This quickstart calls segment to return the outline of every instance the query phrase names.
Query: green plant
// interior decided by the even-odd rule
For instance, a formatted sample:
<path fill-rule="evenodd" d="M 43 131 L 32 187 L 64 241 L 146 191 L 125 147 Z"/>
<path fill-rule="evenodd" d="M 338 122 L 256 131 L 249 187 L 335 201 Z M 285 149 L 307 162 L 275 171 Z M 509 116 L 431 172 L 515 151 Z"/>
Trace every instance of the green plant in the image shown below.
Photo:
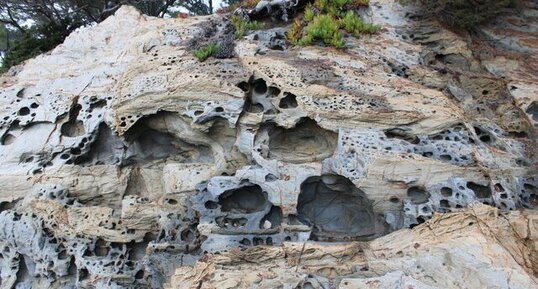
<path fill-rule="evenodd" d="M 246 32 L 250 30 L 258 30 L 264 28 L 263 23 L 260 23 L 256 21 L 249 21 L 239 16 L 236 15 L 231 18 L 231 22 L 232 24 L 235 28 L 235 37 L 238 38 L 245 36 Z"/>
<path fill-rule="evenodd" d="M 304 29 L 305 36 L 301 38 L 298 42 L 298 44 L 303 46 L 312 44 L 314 41 L 319 40 L 323 41 L 325 44 L 334 46 L 339 48 L 343 47 L 345 43 L 344 44 L 342 33 L 340 32 L 340 28 L 337 22 L 334 18 L 329 15 L 319 15 L 314 17 L 313 21 L 308 24 Z"/>
<path fill-rule="evenodd" d="M 67 18 L 63 20 L 62 25 L 52 24 L 45 24 L 35 25 L 27 30 L 25 33 L 19 34 L 17 38 L 10 45 L 9 49 L 6 49 L 0 70 L 6 70 L 15 65 L 17 65 L 28 59 L 45 52 L 51 50 L 59 44 L 62 43 L 70 32 L 71 31 L 66 31 L 64 27 L 71 25 L 76 28 L 80 26 L 78 21 Z"/>
<path fill-rule="evenodd" d="M 334 5 L 336 5 L 338 7 L 342 7 L 346 5 L 350 2 L 352 1 L 348 0 L 332 0 L 334 1 Z"/>
<path fill-rule="evenodd" d="M 426 15 L 433 16 L 452 26 L 468 29 L 472 29 L 478 25 L 486 23 L 492 20 L 507 8 L 515 7 L 517 0 L 438 0 L 399 0 L 404 4 L 414 3 L 418 5 Z"/>
<path fill-rule="evenodd" d="M 358 15 L 352 11 L 348 11 L 340 20 L 340 27 L 349 33 L 357 37 L 364 33 L 368 34 L 372 34 L 377 32 L 380 28 L 380 26 L 367 23 L 364 23 Z"/>
<path fill-rule="evenodd" d="M 314 9 L 312 5 L 310 4 L 308 4 L 305 9 L 304 14 L 304 18 L 307 22 L 311 22 L 314 19 L 315 15 Z"/>
<path fill-rule="evenodd" d="M 365 7 L 369 6 L 369 0 L 352 0 L 352 6 L 356 7 L 367 6 Z"/>
<path fill-rule="evenodd" d="M 326 12 L 327 7 L 328 9 L 329 4 L 328 0 L 316 0 L 314 3 L 314 7 L 315 7 L 319 10 L 323 12 Z"/>
<path fill-rule="evenodd" d="M 341 29 L 345 30 L 348 33 L 358 37 L 362 34 L 371 34 L 377 32 L 381 26 L 365 23 L 363 21 L 353 9 L 363 6 L 368 5 L 369 0 L 315 0 L 313 4 L 309 4 L 305 7 L 303 21 L 296 19 L 288 31 L 286 35 L 291 44 L 304 46 L 313 44 L 317 41 L 321 41 L 328 45 L 334 46 L 340 48 L 345 46 Z"/>
<path fill-rule="evenodd" d="M 341 10 L 345 10 L 354 9 L 362 7 L 369 7 L 369 0 L 316 0 L 313 6 L 321 10 L 320 11 L 334 15 L 333 13 Z"/>
<path fill-rule="evenodd" d="M 214 55 L 219 51 L 220 45 L 219 45 L 215 43 L 211 43 L 199 49 L 194 51 L 194 55 L 198 60 L 202 62 L 206 60 L 208 58 Z"/>
<path fill-rule="evenodd" d="M 298 19 L 295 19 L 290 29 L 286 32 L 286 36 L 287 38 L 292 44 L 297 45 L 302 36 L 303 28 L 302 22 Z"/>

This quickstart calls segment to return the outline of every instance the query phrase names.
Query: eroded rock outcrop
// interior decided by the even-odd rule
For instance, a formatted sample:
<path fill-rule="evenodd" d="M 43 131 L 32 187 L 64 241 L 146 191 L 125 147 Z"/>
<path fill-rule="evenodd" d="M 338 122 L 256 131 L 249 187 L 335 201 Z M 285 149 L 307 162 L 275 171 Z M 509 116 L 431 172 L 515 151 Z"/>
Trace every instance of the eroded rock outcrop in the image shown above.
<path fill-rule="evenodd" d="M 364 15 L 384 28 L 375 35 L 346 39 L 346 50 L 315 46 L 298 48 L 286 47 L 282 32 L 287 24 L 277 19 L 278 27 L 252 33 L 230 44 L 227 20 L 219 16 L 179 19 L 160 19 L 143 16 L 128 6 L 97 26 L 76 31 L 59 47 L 0 77 L 0 238 L 1 288 L 163 288 L 272 288 L 404 288 L 408 285 L 418 288 L 537 288 L 534 211 L 538 206 L 537 144 L 538 88 L 536 26 L 521 23 L 536 23 L 537 6 L 529 1 L 518 15 L 504 16 L 469 39 L 450 31 L 391 0 L 372 0 Z M 233 53 L 198 62 L 191 51 L 206 38 L 224 37 Z"/>
<path fill-rule="evenodd" d="M 172 288 L 236 288 L 277 288 L 283 284 L 292 288 L 479 288 L 536 288 L 536 282 L 533 271 L 529 270 L 535 262 L 535 248 L 537 241 L 535 223 L 537 215 L 535 211 L 523 213 L 519 212 L 501 213 L 496 209 L 480 204 L 476 204 L 462 212 L 435 216 L 426 223 L 418 226 L 412 230 L 404 229 L 369 242 L 360 243 L 356 242 L 335 244 L 310 242 L 304 243 L 290 242 L 278 247 L 255 247 L 244 250 L 235 249 L 219 255 L 212 255 L 200 261 L 193 267 L 180 267 L 172 278 Z"/>

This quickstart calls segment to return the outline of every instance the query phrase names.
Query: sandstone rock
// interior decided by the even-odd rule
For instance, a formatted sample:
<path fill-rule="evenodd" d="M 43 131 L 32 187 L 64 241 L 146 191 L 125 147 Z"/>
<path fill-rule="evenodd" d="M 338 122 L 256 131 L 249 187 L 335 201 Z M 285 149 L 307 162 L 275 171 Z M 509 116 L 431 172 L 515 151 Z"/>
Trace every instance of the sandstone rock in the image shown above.
<path fill-rule="evenodd" d="M 304 288 L 535 288 L 537 283 L 532 268 L 536 254 L 534 250 L 537 240 L 534 225 L 537 216 L 535 212 L 519 212 L 501 213 L 496 209 L 480 204 L 475 204 L 465 211 L 434 216 L 431 220 L 410 230 L 405 229 L 366 243 L 353 242 L 342 244 L 308 242 L 302 243 L 286 242 L 280 247 L 255 247 L 244 250 L 233 250 L 219 255 L 209 255 L 194 266 L 181 267 L 176 270 L 169 288 L 247 288 Z"/>
<path fill-rule="evenodd" d="M 456 34 L 392 0 L 373 0 L 363 16 L 384 27 L 378 34 L 348 39 L 345 51 L 326 47 L 288 47 L 282 37 L 287 23 L 273 18 L 280 27 L 254 32 L 226 46 L 236 54 L 230 58 L 211 58 L 201 64 L 192 54 L 193 47 L 229 34 L 226 16 L 191 17 L 184 19 L 158 19 L 141 15 L 134 8 L 124 7 L 101 24 L 76 31 L 62 45 L 0 76 L 0 206 L 1 288 L 307 288 L 538 288 L 536 277 L 534 211 L 538 207 L 537 136 L 538 98 L 536 27 L 522 25 L 536 20 L 537 7 L 529 1 L 518 16 L 504 16 L 472 37 Z"/>

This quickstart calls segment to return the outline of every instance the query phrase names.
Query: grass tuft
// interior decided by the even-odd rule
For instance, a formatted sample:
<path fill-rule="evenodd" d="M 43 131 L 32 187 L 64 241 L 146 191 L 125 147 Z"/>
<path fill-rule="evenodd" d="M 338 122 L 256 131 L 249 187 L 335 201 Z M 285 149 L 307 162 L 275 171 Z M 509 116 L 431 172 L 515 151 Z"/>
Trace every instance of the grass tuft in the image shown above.
<path fill-rule="evenodd" d="M 205 61 L 208 58 L 214 55 L 219 51 L 220 45 L 219 45 L 215 43 L 212 43 L 199 49 L 194 51 L 194 56 L 201 62 Z"/>
<path fill-rule="evenodd" d="M 235 15 L 236 16 L 232 16 L 231 21 L 232 24 L 235 28 L 235 38 L 238 39 L 246 35 L 247 31 L 252 30 L 258 30 L 263 28 L 264 27 L 263 23 L 262 23 L 255 21 L 249 21 L 239 16 Z"/>
<path fill-rule="evenodd" d="M 377 32 L 380 28 L 380 26 L 367 23 L 364 23 L 358 15 L 352 11 L 348 11 L 340 20 L 340 27 L 346 31 L 358 38 L 361 34 L 372 34 Z"/>
<path fill-rule="evenodd" d="M 304 46 L 313 44 L 317 40 L 321 40 L 327 45 L 331 45 L 340 48 L 344 46 L 343 36 L 341 32 L 338 23 L 329 15 L 319 15 L 314 17 L 313 21 L 306 26 L 303 31 L 305 36 L 298 41 L 298 45 Z"/>
<path fill-rule="evenodd" d="M 313 4 L 308 4 L 305 8 L 302 20 L 296 19 L 286 34 L 288 39 L 292 44 L 304 46 L 313 44 L 321 40 L 325 45 L 329 45 L 339 48 L 345 47 L 342 30 L 358 38 L 363 34 L 372 34 L 377 32 L 382 27 L 373 24 L 365 23 L 355 11 L 355 10 L 369 5 L 369 0 L 315 0 Z"/>

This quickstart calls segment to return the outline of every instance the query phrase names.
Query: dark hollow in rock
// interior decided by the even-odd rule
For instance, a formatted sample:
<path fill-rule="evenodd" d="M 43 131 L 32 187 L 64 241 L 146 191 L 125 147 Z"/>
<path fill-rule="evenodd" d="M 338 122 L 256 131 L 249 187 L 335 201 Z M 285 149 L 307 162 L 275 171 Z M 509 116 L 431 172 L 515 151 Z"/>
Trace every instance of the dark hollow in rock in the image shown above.
<path fill-rule="evenodd" d="M 297 206 L 298 218 L 301 222 L 312 227 L 312 232 L 311 239 L 321 241 L 366 240 L 373 238 L 383 234 L 387 231 L 387 226 L 383 219 L 374 214 L 372 202 L 366 196 L 363 191 L 354 186 L 350 180 L 342 176 L 327 174 L 306 179 L 302 184 Z"/>
<path fill-rule="evenodd" d="M 450 68 L 455 69 L 464 70 L 468 70 L 470 69 L 470 65 L 468 60 L 461 54 L 436 54 L 434 59 L 438 62 L 443 64 Z"/>
<path fill-rule="evenodd" d="M 213 155 L 210 148 L 202 144 L 194 145 L 187 142 L 181 139 L 181 133 L 174 129 L 177 124 L 182 123 L 181 118 L 176 113 L 161 112 L 152 116 L 146 117 L 139 120 L 126 132 L 126 139 L 128 143 L 127 156 L 124 164 L 137 163 L 142 163 L 150 161 L 160 161 L 167 160 L 183 162 L 187 163 L 192 162 L 207 162 L 213 160 Z"/>
<path fill-rule="evenodd" d="M 13 143 L 16 139 L 16 137 L 11 134 L 5 134 L 0 140 L 0 145 L 9 145 Z"/>
<path fill-rule="evenodd" d="M 526 183 L 523 185 L 522 194 L 521 193 L 520 196 L 524 207 L 534 209 L 538 207 L 538 187 L 532 184 Z"/>
<path fill-rule="evenodd" d="M 184 141 L 180 137 L 173 129 L 168 129 L 168 123 L 171 128 L 174 121 L 179 121 L 175 114 L 163 112 L 150 117 L 140 119 L 129 129 L 125 135 L 125 139 L 118 136 L 104 123 L 101 124 L 96 139 L 92 142 L 88 152 L 80 156 L 75 160 L 75 164 L 85 165 L 117 164 L 122 165 L 141 164 L 154 161 L 165 161 L 169 160 L 183 162 L 187 163 L 192 162 L 205 162 L 212 161 L 213 156 L 210 148 L 202 144 L 194 145 Z"/>
<path fill-rule="evenodd" d="M 492 194 L 491 189 L 487 186 L 482 185 L 472 182 L 468 182 L 467 185 L 468 188 L 474 191 L 475 194 L 477 198 L 490 198 Z"/>
<path fill-rule="evenodd" d="M 266 82 L 262 79 L 256 79 L 252 84 L 253 88 L 253 92 L 257 94 L 266 94 L 268 90 L 268 88 Z"/>
<path fill-rule="evenodd" d="M 294 163 L 298 163 L 319 161 L 329 157 L 334 153 L 337 143 L 338 134 L 322 128 L 314 121 L 308 118 L 299 122 L 294 128 L 288 129 L 276 126 L 269 130 L 269 158 Z"/>
<path fill-rule="evenodd" d="M 297 100 L 295 95 L 290 93 L 285 93 L 285 97 L 281 99 L 279 103 L 279 107 L 284 109 L 295 108 L 298 106 Z"/>
<path fill-rule="evenodd" d="M 281 208 L 277 206 L 272 206 L 271 209 L 267 215 L 263 217 L 260 223 L 260 228 L 263 229 L 269 229 L 264 227 L 267 221 L 271 224 L 270 228 L 279 228 L 282 221 L 283 214 Z"/>
<path fill-rule="evenodd" d="M 404 140 L 412 144 L 419 144 L 420 141 L 418 137 L 411 135 L 407 132 L 404 130 L 397 128 L 396 128 L 385 131 L 385 135 L 390 139 L 395 138 L 399 139 Z"/>
<path fill-rule="evenodd" d="M 248 220 L 245 218 L 227 218 L 222 216 L 215 218 L 215 221 L 218 225 L 219 227 L 226 228 L 232 228 L 230 227 L 239 228 L 244 227 L 247 223 Z"/>
<path fill-rule="evenodd" d="M 79 120 L 77 120 L 72 122 L 68 122 L 62 125 L 61 130 L 62 135 L 69 137 L 74 137 L 83 135 L 85 132 L 83 122 Z"/>
<path fill-rule="evenodd" d="M 453 190 L 451 188 L 447 187 L 442 187 L 440 191 L 442 196 L 447 197 L 448 197 L 452 196 L 453 192 Z"/>
<path fill-rule="evenodd" d="M 91 144 L 87 154 L 77 157 L 74 164 L 83 165 L 88 165 L 119 164 L 126 148 L 124 142 L 104 123 L 100 123 L 96 138 Z"/>
<path fill-rule="evenodd" d="M 413 204 L 422 204 L 427 202 L 430 197 L 430 194 L 422 188 L 415 186 L 411 187 L 407 190 L 407 195 Z"/>
<path fill-rule="evenodd" d="M 138 261 L 143 260 L 143 259 L 146 254 L 146 250 L 149 242 L 145 241 L 140 242 L 136 243 L 135 241 L 131 241 L 131 242 L 127 244 L 128 248 L 128 259 L 132 261 Z"/>
<path fill-rule="evenodd" d="M 145 128 L 137 133 L 133 144 L 137 153 L 133 154 L 133 159 L 137 162 L 141 162 L 145 160 L 158 160 L 180 155 L 184 153 L 180 148 L 179 143 L 173 135 L 148 128 Z"/>
<path fill-rule="evenodd" d="M 206 201 L 204 205 L 206 209 L 214 209 L 218 208 L 218 203 L 211 201 Z"/>
<path fill-rule="evenodd" d="M 102 256 L 107 256 L 110 250 L 106 243 L 103 239 L 100 238 L 96 241 L 94 251 L 95 256 L 99 256 L 104 257 Z"/>
<path fill-rule="evenodd" d="M 223 212 L 229 212 L 234 213 L 247 214 L 256 212 L 261 211 L 265 208 L 268 202 L 267 198 L 266 193 L 264 193 L 259 185 L 250 185 L 226 191 L 219 196 L 219 203 Z"/>
<path fill-rule="evenodd" d="M 19 255 L 18 269 L 16 275 L 16 280 L 17 284 L 21 284 L 28 283 L 32 278 L 32 276 L 34 272 L 30 272 L 29 267 L 26 263 L 29 259 L 30 258 L 25 258 L 23 254 Z"/>
<path fill-rule="evenodd" d="M 18 114 L 21 116 L 24 116 L 30 114 L 30 109 L 27 107 L 23 107 L 19 110 Z"/>
<path fill-rule="evenodd" d="M 477 126 L 475 126 L 473 127 L 478 137 L 481 141 L 485 143 L 489 143 L 493 140 L 491 135 L 484 130 Z"/>
<path fill-rule="evenodd" d="M 62 135 L 69 137 L 74 137 L 83 135 L 85 132 L 84 125 L 82 121 L 77 119 L 77 118 L 82 107 L 80 104 L 78 104 L 71 108 L 69 115 L 69 120 L 61 126 L 61 131 Z"/>

